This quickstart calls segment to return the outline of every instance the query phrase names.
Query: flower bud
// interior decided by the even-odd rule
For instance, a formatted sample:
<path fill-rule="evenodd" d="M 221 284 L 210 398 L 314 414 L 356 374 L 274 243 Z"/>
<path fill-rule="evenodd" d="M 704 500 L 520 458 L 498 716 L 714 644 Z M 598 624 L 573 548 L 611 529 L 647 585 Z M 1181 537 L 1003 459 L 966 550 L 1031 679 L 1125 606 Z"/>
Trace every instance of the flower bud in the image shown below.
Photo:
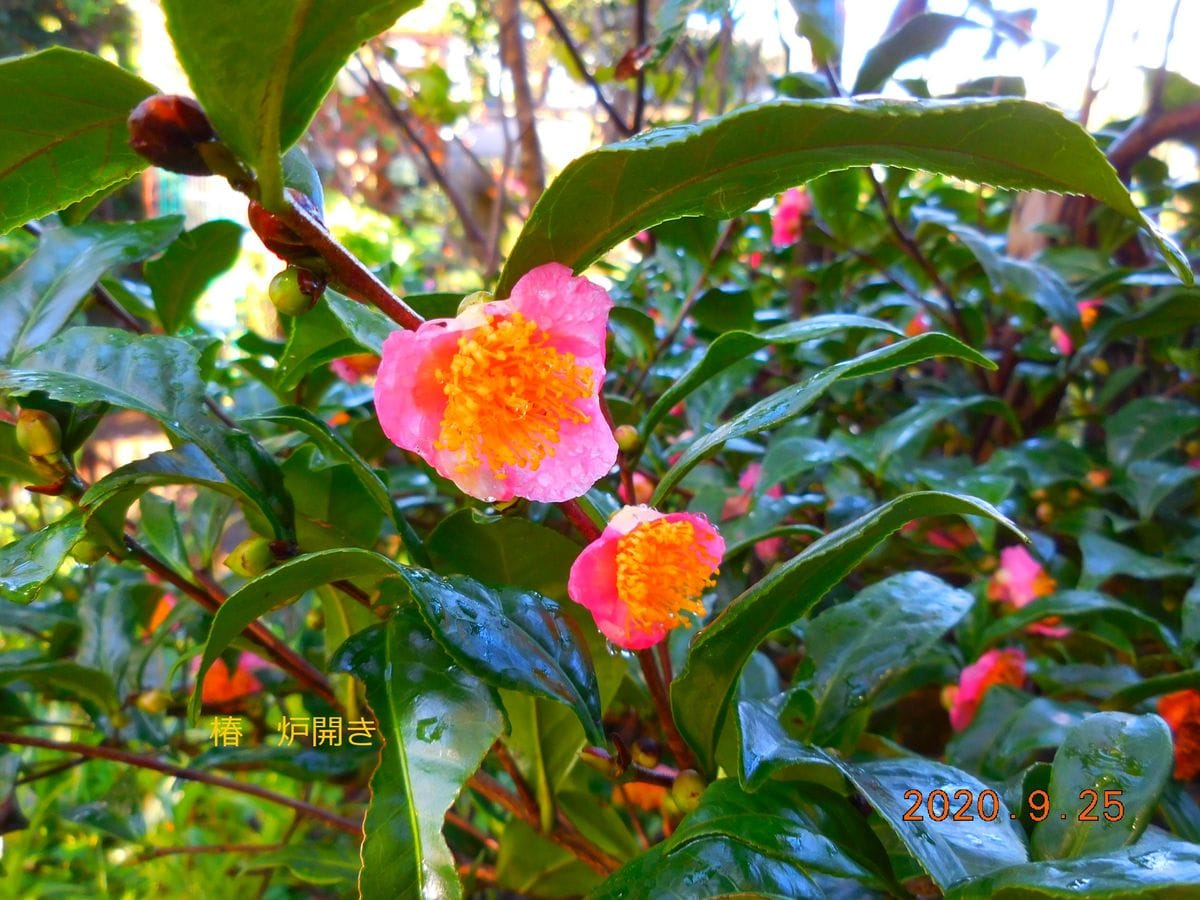
<path fill-rule="evenodd" d="M 62 437 L 60 425 L 54 416 L 42 410 L 30 409 L 23 409 L 20 413 L 16 424 L 15 435 L 18 446 L 32 457 L 45 457 L 60 452 L 62 445 Z"/>
<path fill-rule="evenodd" d="M 641 447 L 641 439 L 636 428 L 630 425 L 626 424 L 617 427 L 614 431 L 614 437 L 621 452 L 627 454 L 636 452 Z"/>
<path fill-rule="evenodd" d="M 69 553 L 77 562 L 87 565 L 97 562 L 108 554 L 108 550 L 104 545 L 85 536 L 76 542 Z"/>
<path fill-rule="evenodd" d="M 248 222 L 267 249 L 286 262 L 293 263 L 309 269 L 322 270 L 324 263 L 320 256 L 279 216 L 269 211 L 256 200 L 250 200 L 248 208 Z M 287 192 L 292 201 L 316 219 L 322 218 L 320 211 L 306 194 L 288 187 Z"/>
<path fill-rule="evenodd" d="M 324 279 L 305 269 L 290 266 L 274 276 L 267 290 L 272 303 L 280 313 L 298 317 L 313 308 L 323 292 L 325 284 Z"/>
<path fill-rule="evenodd" d="M 145 713 L 156 715 L 164 712 L 170 707 L 172 700 L 171 693 L 158 689 L 140 693 L 136 700 L 137 707 Z"/>
<path fill-rule="evenodd" d="M 311 629 L 316 630 L 323 628 L 325 621 L 322 609 L 314 607 L 307 612 L 305 619 L 306 626 Z"/>
<path fill-rule="evenodd" d="M 700 799 L 705 790 L 706 785 L 703 779 L 695 769 L 685 769 L 680 771 L 672 785 L 670 795 L 683 812 L 693 812 L 699 805 Z"/>
<path fill-rule="evenodd" d="M 194 99 L 182 96 L 157 94 L 145 99 L 133 110 L 128 120 L 131 147 L 139 154 L 160 168 L 188 175 L 211 175 L 212 171 L 198 149 L 198 145 L 216 140 L 216 136 L 206 115 Z"/>
<path fill-rule="evenodd" d="M 661 745 L 657 740 L 647 737 L 642 737 L 636 741 L 632 749 L 631 758 L 634 763 L 645 768 L 653 768 L 658 765 L 661 758 Z"/>
<path fill-rule="evenodd" d="M 232 572 L 247 578 L 253 578 L 270 568 L 275 560 L 270 548 L 270 541 L 264 538 L 255 536 L 242 542 L 226 557 L 225 564 Z"/>

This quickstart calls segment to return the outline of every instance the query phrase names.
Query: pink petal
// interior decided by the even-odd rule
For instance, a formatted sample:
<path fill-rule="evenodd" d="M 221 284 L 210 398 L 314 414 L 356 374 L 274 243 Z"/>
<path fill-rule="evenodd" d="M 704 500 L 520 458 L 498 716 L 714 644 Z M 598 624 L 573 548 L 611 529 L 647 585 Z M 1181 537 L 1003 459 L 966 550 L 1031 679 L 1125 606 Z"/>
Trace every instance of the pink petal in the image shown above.
<path fill-rule="evenodd" d="M 607 291 L 585 278 L 573 276 L 569 267 L 558 263 L 547 263 L 533 269 L 521 277 L 513 288 L 509 300 L 514 309 L 533 321 L 551 336 L 551 344 L 561 352 L 574 354 L 579 365 L 592 367 L 598 383 L 602 383 L 608 318 L 613 303 Z"/>
<path fill-rule="evenodd" d="M 600 409 L 598 398 L 594 395 L 575 405 L 590 417 L 587 423 L 562 423 L 559 434 L 560 440 L 554 447 L 554 455 L 543 460 L 537 470 L 513 466 L 504 467 L 506 478 L 499 482 L 507 497 L 502 494 L 495 495 L 503 500 L 515 496 L 542 502 L 559 502 L 581 496 L 609 472 L 616 461 L 618 450 L 615 438 Z"/>
<path fill-rule="evenodd" d="M 457 326 L 457 320 L 440 319 L 425 322 L 415 331 L 396 330 L 386 338 L 374 391 L 376 411 L 384 433 L 396 446 L 419 454 L 428 460 L 434 452 L 447 402 L 442 384 L 434 377 L 437 371 L 448 367 L 457 349 L 457 343 L 463 329 Z"/>

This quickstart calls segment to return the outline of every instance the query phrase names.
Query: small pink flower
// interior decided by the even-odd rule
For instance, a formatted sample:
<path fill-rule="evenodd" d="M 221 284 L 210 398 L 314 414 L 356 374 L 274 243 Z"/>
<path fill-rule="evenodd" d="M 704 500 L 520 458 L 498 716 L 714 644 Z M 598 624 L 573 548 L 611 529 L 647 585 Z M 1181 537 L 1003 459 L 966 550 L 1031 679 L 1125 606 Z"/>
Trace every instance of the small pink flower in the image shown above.
<path fill-rule="evenodd" d="M 335 359 L 330 364 L 331 371 L 342 380 L 352 384 L 361 382 L 366 378 L 373 377 L 377 373 L 381 358 L 371 353 L 361 353 Z"/>
<path fill-rule="evenodd" d="M 932 326 L 928 316 L 924 311 L 918 311 L 909 322 L 905 329 L 905 334 L 910 337 L 915 337 L 930 331 Z"/>
<path fill-rule="evenodd" d="M 993 686 L 1003 684 L 1020 687 L 1024 684 L 1026 657 L 1022 650 L 1015 648 L 995 649 L 986 652 L 976 662 L 962 669 L 958 685 L 947 688 L 943 695 L 950 707 L 950 720 L 954 731 L 962 731 L 970 724 L 986 692 Z"/>
<path fill-rule="evenodd" d="M 776 206 L 771 218 L 772 230 L 772 243 L 777 249 L 795 244 L 801 235 L 803 217 L 811 211 L 811 200 L 806 192 L 799 188 L 792 188 L 784 193 Z"/>
<path fill-rule="evenodd" d="M 1079 301 L 1077 305 L 1083 330 L 1086 331 L 1090 329 L 1098 317 L 1103 301 L 1100 297 Z M 1070 355 L 1074 349 L 1073 342 L 1069 335 L 1058 325 L 1053 325 L 1050 330 L 1050 337 L 1056 348 L 1063 356 Z"/>
<path fill-rule="evenodd" d="M 1001 551 L 1000 566 L 993 576 L 987 588 L 987 597 L 1014 609 L 1019 609 L 1039 598 L 1055 592 L 1057 585 L 1055 579 L 1046 572 L 1040 563 L 1031 556 L 1024 546 L 1010 546 Z M 1027 627 L 1030 632 L 1053 638 L 1061 638 L 1070 634 L 1070 629 L 1059 625 L 1059 617 L 1051 617 Z"/>
<path fill-rule="evenodd" d="M 590 610 L 599 630 L 614 643 L 626 649 L 642 650 L 660 642 L 672 628 L 691 623 L 683 614 L 704 615 L 705 609 L 699 598 L 712 585 L 725 549 L 724 540 L 704 516 L 690 513 L 662 513 L 645 506 L 626 506 L 613 516 L 601 536 L 584 549 L 571 568 L 568 585 L 569 597 Z"/>
<path fill-rule="evenodd" d="M 634 497 L 630 499 L 623 480 L 618 486 L 618 498 L 625 504 L 646 504 L 652 496 L 655 488 L 655 483 L 647 476 L 641 472 L 634 472 L 631 479 L 633 486 Z"/>
<path fill-rule="evenodd" d="M 748 512 L 762 472 L 762 466 L 759 462 L 748 463 L 737 483 L 742 493 L 728 497 L 725 501 L 722 511 L 722 520 L 727 520 L 744 515 Z M 779 558 L 783 551 L 784 540 L 781 536 L 759 541 L 755 546 L 755 554 L 763 562 L 768 564 Z M 765 496 L 773 498 L 783 497 L 783 485 L 775 484 L 765 492 Z"/>
<path fill-rule="evenodd" d="M 760 251 L 754 251 L 749 254 L 747 262 L 748 267 L 756 270 L 762 267 L 763 259 L 763 253 Z"/>
<path fill-rule="evenodd" d="M 518 497 L 554 503 L 580 496 L 609 471 L 617 458 L 617 444 L 601 412 L 598 394 L 604 378 L 606 327 L 612 301 L 604 289 L 559 264 L 549 263 L 531 270 L 516 283 L 509 299 L 471 306 L 452 319 L 427 320 L 415 331 L 395 331 L 387 338 L 375 387 L 376 407 L 384 433 L 401 448 L 415 452 L 467 494 L 494 502 Z"/>

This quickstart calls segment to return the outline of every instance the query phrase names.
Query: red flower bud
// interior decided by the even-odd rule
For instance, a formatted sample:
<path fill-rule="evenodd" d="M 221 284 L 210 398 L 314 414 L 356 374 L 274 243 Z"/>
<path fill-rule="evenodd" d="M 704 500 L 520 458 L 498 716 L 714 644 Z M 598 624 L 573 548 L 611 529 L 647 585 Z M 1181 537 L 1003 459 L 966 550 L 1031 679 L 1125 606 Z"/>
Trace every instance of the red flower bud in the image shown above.
<path fill-rule="evenodd" d="M 248 210 L 248 221 L 266 248 L 284 261 L 297 264 L 303 267 L 320 269 L 322 265 L 320 256 L 279 216 L 269 211 L 257 201 L 251 199 Z M 310 215 L 319 220 L 321 216 L 320 211 L 306 195 L 299 191 L 289 188 L 288 195 L 299 206 L 303 207 Z"/>
<path fill-rule="evenodd" d="M 131 148 L 160 168 L 188 175 L 211 175 L 212 171 L 199 151 L 198 145 L 216 140 L 216 136 L 207 117 L 197 102 L 189 97 L 159 94 L 146 98 L 133 110 L 128 120 Z"/>

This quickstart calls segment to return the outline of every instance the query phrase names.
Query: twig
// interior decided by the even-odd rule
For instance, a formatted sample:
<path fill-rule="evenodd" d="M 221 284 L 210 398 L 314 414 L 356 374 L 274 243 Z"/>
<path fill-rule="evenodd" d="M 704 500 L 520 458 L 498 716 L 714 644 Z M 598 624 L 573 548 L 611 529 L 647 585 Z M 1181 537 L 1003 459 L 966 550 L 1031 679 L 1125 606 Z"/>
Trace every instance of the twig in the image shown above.
<path fill-rule="evenodd" d="M 1123 180 L 1127 180 L 1134 164 L 1149 153 L 1153 148 L 1164 141 L 1200 130 L 1200 102 L 1194 102 L 1165 111 L 1149 111 L 1115 141 L 1108 149 L 1108 158 Z"/>
<path fill-rule="evenodd" d="M 499 852 L 499 842 L 484 832 L 464 817 L 450 810 L 446 815 L 446 822 L 463 832 L 471 837 L 491 852 Z"/>
<path fill-rule="evenodd" d="M 134 864 L 174 855 L 194 855 L 273 852 L 284 848 L 286 843 L 274 843 L 270 844 L 235 844 L 197 845 L 173 847 L 162 847 L 150 848 L 133 859 Z"/>
<path fill-rule="evenodd" d="M 601 87 L 585 63 L 579 50 L 562 21 L 549 4 L 548 0 L 537 0 L 538 4 L 563 42 L 579 73 L 594 91 L 597 101 L 605 110 L 614 124 L 623 135 L 628 137 L 636 133 L 637 129 L 629 125 L 605 97 Z"/>
<path fill-rule="evenodd" d="M 530 815 L 540 820 L 541 816 L 539 804 L 530 785 L 521 772 L 505 746 L 500 741 L 493 746 L 493 751 L 502 768 L 513 782 L 519 798 L 526 807 Z"/>
<path fill-rule="evenodd" d="M 645 66 L 639 66 L 637 72 L 635 95 L 635 105 L 632 126 L 632 133 L 640 132 L 644 123 L 646 75 Z M 648 0 L 636 0 L 636 29 L 635 46 L 639 52 L 646 43 L 647 37 Z"/>
<path fill-rule="evenodd" d="M 1094 50 L 1092 62 L 1087 79 L 1085 91 L 1078 117 L 1078 123 L 1086 129 L 1093 103 L 1098 93 L 1094 83 L 1096 76 L 1100 57 L 1114 9 L 1115 0 L 1106 0 L 1106 11 Z"/>
<path fill-rule="evenodd" d="M 353 836 L 361 837 L 362 831 L 360 823 L 309 803 L 253 785 L 203 771 L 166 763 L 145 755 L 110 747 L 72 742 L 60 742 L 42 738 L 0 731 L 0 745 L 24 746 L 75 753 L 90 758 L 97 758 L 153 770 L 179 778 L 228 789 L 290 808 Z"/>
<path fill-rule="evenodd" d="M 695 768 L 696 764 L 691 752 L 684 741 L 675 724 L 666 687 L 650 650 L 640 650 L 638 656 L 646 683 L 656 708 L 668 744 L 679 768 Z"/>

